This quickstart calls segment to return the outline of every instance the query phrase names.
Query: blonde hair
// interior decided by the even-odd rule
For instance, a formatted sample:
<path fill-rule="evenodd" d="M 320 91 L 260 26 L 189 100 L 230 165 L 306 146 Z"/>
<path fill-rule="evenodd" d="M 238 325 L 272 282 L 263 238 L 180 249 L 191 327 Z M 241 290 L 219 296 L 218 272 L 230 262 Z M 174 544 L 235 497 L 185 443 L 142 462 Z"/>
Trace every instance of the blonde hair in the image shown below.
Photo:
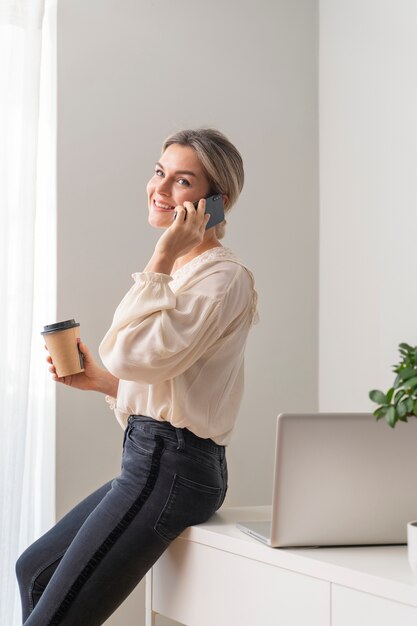
<path fill-rule="evenodd" d="M 162 153 L 172 144 L 192 147 L 196 152 L 209 181 L 210 187 L 209 195 L 224 194 L 229 198 L 224 210 L 226 215 L 238 199 L 244 183 L 244 173 L 242 157 L 234 145 L 220 131 L 209 128 L 200 128 L 193 130 L 189 129 L 176 132 L 165 139 L 162 148 Z M 217 238 L 220 239 L 224 237 L 225 233 L 226 220 L 214 227 Z"/>

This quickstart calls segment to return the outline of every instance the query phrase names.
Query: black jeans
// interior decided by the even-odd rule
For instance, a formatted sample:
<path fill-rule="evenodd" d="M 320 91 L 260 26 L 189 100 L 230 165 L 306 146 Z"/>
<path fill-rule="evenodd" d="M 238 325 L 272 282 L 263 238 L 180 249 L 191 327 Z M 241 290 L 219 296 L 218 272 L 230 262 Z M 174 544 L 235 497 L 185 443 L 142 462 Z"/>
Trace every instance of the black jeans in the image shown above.
<path fill-rule="evenodd" d="M 223 503 L 227 488 L 227 467 L 224 447 L 218 445 L 210 439 L 201 439 L 186 429 L 173 428 L 168 422 L 159 422 L 149 417 L 130 415 L 124 437 L 121 474 L 102 486 L 77 505 L 21 555 L 15 565 L 22 601 L 23 622 L 24 626 L 99 626 L 110 616 L 131 592 L 169 545 L 186 527 L 206 521 Z"/>

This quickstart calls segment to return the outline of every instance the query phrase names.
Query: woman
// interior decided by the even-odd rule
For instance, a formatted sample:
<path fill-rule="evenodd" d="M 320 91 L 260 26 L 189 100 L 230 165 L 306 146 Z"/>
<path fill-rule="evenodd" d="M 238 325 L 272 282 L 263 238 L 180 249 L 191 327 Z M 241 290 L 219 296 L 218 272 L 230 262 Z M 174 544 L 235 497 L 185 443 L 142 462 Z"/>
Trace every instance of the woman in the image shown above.
<path fill-rule="evenodd" d="M 205 198 L 213 194 L 222 194 L 226 212 L 233 206 L 242 188 L 244 175 L 240 154 L 224 135 L 212 129 L 182 131 L 165 140 L 160 159 L 147 186 L 149 221 L 152 226 L 165 229 L 144 272 L 133 274 L 134 284 L 116 310 L 111 326 L 98 349 L 106 370 L 99 366 L 84 343 L 79 343 L 85 359 L 85 373 L 58 379 L 50 356 L 46 357 L 55 380 L 75 388 L 102 392 L 125 431 L 121 473 L 82 501 L 21 555 L 16 565 L 25 626 L 95 626 L 103 623 L 125 599 L 169 545 L 186 527 L 207 520 L 222 504 L 228 487 L 225 448 L 230 440 L 243 391 L 244 348 L 249 329 L 256 319 L 256 294 L 251 273 L 219 240 L 223 237 L 225 222 L 206 230 Z"/>

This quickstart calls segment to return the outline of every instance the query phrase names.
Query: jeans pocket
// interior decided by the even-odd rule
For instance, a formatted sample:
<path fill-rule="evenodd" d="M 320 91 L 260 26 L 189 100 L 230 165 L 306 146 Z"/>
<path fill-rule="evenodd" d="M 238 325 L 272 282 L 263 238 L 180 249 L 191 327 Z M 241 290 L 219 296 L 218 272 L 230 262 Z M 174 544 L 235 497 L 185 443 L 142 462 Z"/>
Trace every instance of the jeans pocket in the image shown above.
<path fill-rule="evenodd" d="M 163 538 L 169 541 L 173 540 L 187 527 L 207 521 L 216 510 L 222 491 L 221 487 L 215 487 L 199 483 L 175 474 L 172 483 L 168 498 L 158 518 L 154 528 L 157 533 Z"/>
<path fill-rule="evenodd" d="M 152 455 L 155 449 L 155 444 L 156 442 L 154 434 L 143 430 L 132 425 L 128 429 L 126 437 L 125 447 L 129 448 L 133 448 L 137 453 L 143 454 Z"/>

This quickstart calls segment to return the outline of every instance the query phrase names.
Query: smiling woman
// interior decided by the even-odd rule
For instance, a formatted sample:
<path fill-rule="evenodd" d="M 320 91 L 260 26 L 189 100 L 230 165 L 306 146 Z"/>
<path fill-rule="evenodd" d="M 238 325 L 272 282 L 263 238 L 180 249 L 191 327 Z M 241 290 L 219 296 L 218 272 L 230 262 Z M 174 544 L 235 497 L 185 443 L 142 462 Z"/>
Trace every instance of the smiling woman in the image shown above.
<path fill-rule="evenodd" d="M 207 195 L 222 193 L 225 207 L 225 213 L 229 212 L 232 207 L 236 202 L 242 190 L 244 183 L 244 170 L 241 155 L 234 145 L 221 133 L 214 129 L 201 129 L 197 130 L 184 130 L 172 135 L 165 140 L 162 149 L 163 156 L 172 145 L 191 148 L 198 160 L 198 170 L 202 169 L 209 185 Z M 215 232 L 217 239 L 222 239 L 225 234 L 226 219 L 222 224 L 216 225 Z M 193 182 L 186 178 L 184 184 L 189 184 Z M 197 173 L 190 167 L 192 173 L 197 177 Z M 186 172 L 181 173 L 186 176 Z"/>
<path fill-rule="evenodd" d="M 164 142 L 160 159 L 155 166 L 155 171 L 147 186 L 149 222 L 152 226 L 165 229 L 172 225 L 174 213 L 182 213 L 189 226 L 199 219 L 200 237 L 190 241 L 188 248 L 182 248 L 181 254 L 177 254 L 173 265 L 167 273 L 177 270 L 196 256 L 207 250 L 221 245 L 219 240 L 224 237 L 226 220 L 204 232 L 204 198 L 214 194 L 221 194 L 226 214 L 236 201 L 243 187 L 244 181 L 244 173 L 242 159 L 237 149 L 223 134 L 214 129 L 183 130 L 170 136 Z M 167 271 L 167 266 L 164 262 L 154 265 L 154 256 L 146 269 L 156 271 Z M 159 253 L 162 253 L 162 245 L 173 245 L 170 232 L 159 241 Z M 198 210 L 195 214 L 191 205 L 199 201 Z M 180 243 L 178 237 L 177 231 L 176 243 Z"/>
<path fill-rule="evenodd" d="M 110 326 L 98 349 L 106 370 L 95 361 L 86 345 L 81 341 L 85 372 L 58 379 L 52 360 L 48 357 L 55 380 L 72 387 L 102 392 L 125 432 L 120 475 L 109 481 L 73 508 L 62 520 L 22 554 L 16 566 L 20 588 L 25 626 L 70 625 L 98 626 L 106 621 L 176 537 L 187 527 L 205 521 L 223 504 L 227 489 L 226 447 L 231 439 L 243 393 L 245 343 L 252 324 L 257 321 L 254 276 L 232 252 L 220 244 L 218 227 L 206 228 L 209 218 L 205 211 L 205 197 L 211 193 L 221 194 L 227 209 L 234 203 L 243 184 L 243 165 L 237 149 L 218 131 L 205 129 L 179 133 L 166 141 L 154 174 L 147 186 L 149 223 L 164 230 L 144 271 L 133 274 L 134 283 L 117 308 Z"/>
<path fill-rule="evenodd" d="M 173 213 L 175 207 L 183 205 L 185 201 L 195 202 L 208 195 L 209 185 L 207 177 L 193 148 L 176 144 L 172 144 L 163 152 L 160 162 L 156 162 L 155 173 L 148 183 L 147 187 L 149 214 L 149 221 L 152 226 L 164 228 L 172 223 L 172 214 L 170 221 L 161 221 L 161 214 Z"/>

